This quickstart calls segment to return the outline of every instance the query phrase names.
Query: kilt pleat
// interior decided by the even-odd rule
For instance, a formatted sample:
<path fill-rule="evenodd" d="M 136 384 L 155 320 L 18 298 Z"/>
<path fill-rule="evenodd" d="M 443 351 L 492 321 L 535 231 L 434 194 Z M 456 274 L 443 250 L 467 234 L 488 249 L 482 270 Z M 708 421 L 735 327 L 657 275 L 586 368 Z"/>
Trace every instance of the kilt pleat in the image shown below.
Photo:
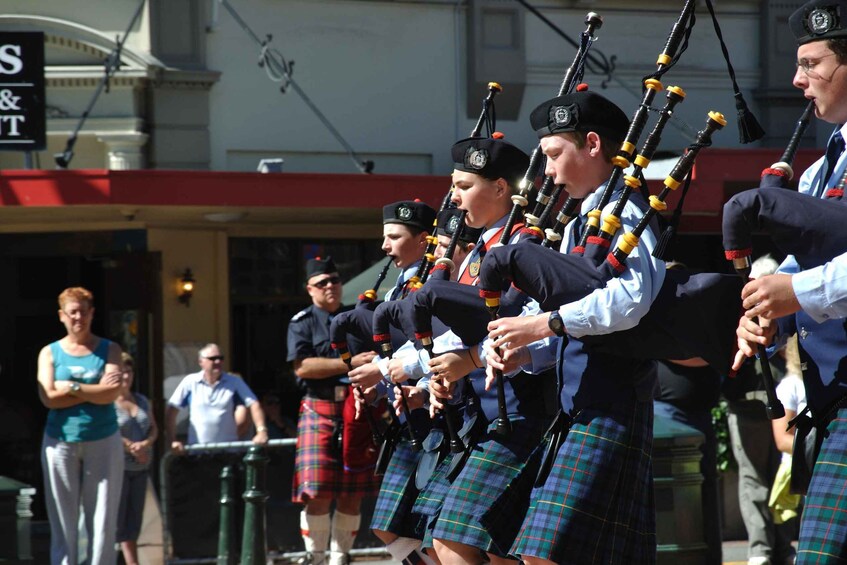
<path fill-rule="evenodd" d="M 796 564 L 801 565 L 830 563 L 847 561 L 847 409 L 841 409 L 834 420 L 827 426 L 828 434 L 822 444 L 820 453 L 815 464 L 802 515 Z"/>
<path fill-rule="evenodd" d="M 432 534 L 434 538 L 452 541 L 475 547 L 502 557 L 506 556 L 511 546 L 520 523 L 512 526 L 510 537 L 508 527 L 495 527 L 490 530 L 483 525 L 482 519 L 499 502 L 507 490 L 514 485 L 519 490 L 521 476 L 549 424 L 547 419 L 537 419 L 513 418 L 512 422 L 513 432 L 504 440 L 495 435 L 496 423 L 491 423 L 447 493 Z M 500 525 L 498 520 L 491 519 L 495 526 Z M 537 464 L 529 466 L 537 470 Z M 527 495 L 530 490 L 523 488 Z"/>
<path fill-rule="evenodd" d="M 317 499 L 336 498 L 340 495 L 347 496 L 373 496 L 379 491 L 379 479 L 373 476 L 372 470 L 357 472 L 346 472 L 343 467 L 340 445 L 336 447 L 334 437 L 337 427 L 341 425 L 344 405 L 344 401 L 321 400 L 305 397 L 301 402 L 298 423 L 298 434 L 295 455 L 295 471 L 293 481 L 293 502 L 305 503 L 307 499 Z"/>
<path fill-rule="evenodd" d="M 650 564 L 656 561 L 655 511 L 651 460 L 653 413 L 652 402 L 625 401 L 596 409 L 585 409 L 578 414 L 568 435 L 561 447 L 546 483 L 533 492 L 533 501 L 511 553 L 515 555 L 537 557 L 563 564 L 583 565 L 587 563 L 622 564 Z"/>
<path fill-rule="evenodd" d="M 420 491 L 411 511 L 421 516 L 424 526 L 422 548 L 432 548 L 432 531 L 440 513 L 446 495 L 450 488 L 451 484 L 447 477 L 453 454 L 448 454 L 435 468 L 424 489 Z"/>
<path fill-rule="evenodd" d="M 423 537 L 422 516 L 413 512 L 412 508 L 419 494 L 414 481 L 414 476 L 421 453 L 413 450 L 409 441 L 400 440 L 397 445 L 383 477 L 379 494 L 375 504 L 373 515 L 371 521 L 371 529 L 390 532 L 402 537 L 409 537 L 421 539 Z"/>

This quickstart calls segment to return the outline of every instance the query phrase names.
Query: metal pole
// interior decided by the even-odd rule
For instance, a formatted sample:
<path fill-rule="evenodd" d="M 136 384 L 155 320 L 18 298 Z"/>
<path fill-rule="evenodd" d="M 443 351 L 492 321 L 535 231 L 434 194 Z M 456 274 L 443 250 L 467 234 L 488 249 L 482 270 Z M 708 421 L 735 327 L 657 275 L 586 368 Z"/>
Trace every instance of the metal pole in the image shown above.
<path fill-rule="evenodd" d="M 265 565 L 267 561 L 265 503 L 269 494 L 264 490 L 265 486 L 266 466 L 269 460 L 263 448 L 259 446 L 252 446 L 243 460 L 245 464 L 247 476 L 246 481 L 246 489 L 243 495 L 245 503 L 245 513 L 242 538 L 241 565 Z"/>
<path fill-rule="evenodd" d="M 237 558 L 235 549 L 236 541 L 236 518 L 235 475 L 233 465 L 225 465 L 220 474 L 221 484 L 220 514 L 217 565 L 237 565 Z"/>

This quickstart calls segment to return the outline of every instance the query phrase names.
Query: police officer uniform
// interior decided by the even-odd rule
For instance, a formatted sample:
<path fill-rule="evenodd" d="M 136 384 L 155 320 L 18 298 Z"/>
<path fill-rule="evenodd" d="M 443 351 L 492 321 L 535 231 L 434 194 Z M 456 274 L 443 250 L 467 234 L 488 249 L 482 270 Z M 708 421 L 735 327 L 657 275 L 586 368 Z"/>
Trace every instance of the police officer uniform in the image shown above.
<path fill-rule="evenodd" d="M 305 392 L 300 406 L 293 486 L 293 502 L 304 503 L 311 499 L 335 499 L 341 496 L 372 496 L 378 491 L 379 483 L 370 469 L 360 470 L 345 470 L 342 456 L 343 438 L 342 434 L 345 405 L 348 411 L 353 400 L 345 372 L 322 379 L 297 379 Z M 312 304 L 295 315 L 289 323 L 287 335 L 287 358 L 288 362 L 312 357 L 337 358 L 337 354 L 330 346 L 330 322 L 335 315 Z M 304 510 L 301 516 L 301 528 L 309 555 L 318 564 L 323 557 L 331 529 L 334 552 L 344 554 L 350 549 L 358 526 L 359 517 L 336 512 L 330 529 L 329 516 L 310 516 Z M 323 259 L 318 258 L 307 261 L 306 280 L 316 275 L 337 273 L 337 269 L 331 258 Z M 360 344 L 351 342 L 351 349 L 362 349 Z"/>

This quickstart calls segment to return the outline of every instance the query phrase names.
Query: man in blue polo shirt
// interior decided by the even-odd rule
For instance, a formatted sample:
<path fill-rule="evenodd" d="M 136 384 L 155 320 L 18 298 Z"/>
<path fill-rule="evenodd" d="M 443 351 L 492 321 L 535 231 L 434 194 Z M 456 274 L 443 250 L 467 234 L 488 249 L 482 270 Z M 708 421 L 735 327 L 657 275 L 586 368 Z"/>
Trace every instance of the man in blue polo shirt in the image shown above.
<path fill-rule="evenodd" d="M 268 438 L 264 412 L 251 389 L 242 379 L 223 371 L 223 356 L 217 344 L 210 343 L 200 350 L 198 361 L 202 371 L 185 376 L 169 399 L 166 414 L 166 438 L 171 449 L 178 452 L 183 451 L 183 443 L 176 440 L 175 434 L 177 414 L 181 408 L 187 408 L 189 412 L 189 421 L 188 444 L 200 443 L 238 441 L 235 417 L 235 407 L 242 404 L 249 409 L 257 432 L 253 439 L 255 443 L 266 443 Z"/>

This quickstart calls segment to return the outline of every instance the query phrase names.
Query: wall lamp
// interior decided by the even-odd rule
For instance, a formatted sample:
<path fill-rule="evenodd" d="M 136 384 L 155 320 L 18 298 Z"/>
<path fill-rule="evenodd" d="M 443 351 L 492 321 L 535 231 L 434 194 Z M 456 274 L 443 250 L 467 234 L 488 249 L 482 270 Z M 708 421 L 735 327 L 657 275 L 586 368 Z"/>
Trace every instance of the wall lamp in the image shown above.
<path fill-rule="evenodd" d="M 195 282 L 192 272 L 190 268 L 186 268 L 184 272 L 178 281 L 178 301 L 188 307 L 194 292 Z"/>

